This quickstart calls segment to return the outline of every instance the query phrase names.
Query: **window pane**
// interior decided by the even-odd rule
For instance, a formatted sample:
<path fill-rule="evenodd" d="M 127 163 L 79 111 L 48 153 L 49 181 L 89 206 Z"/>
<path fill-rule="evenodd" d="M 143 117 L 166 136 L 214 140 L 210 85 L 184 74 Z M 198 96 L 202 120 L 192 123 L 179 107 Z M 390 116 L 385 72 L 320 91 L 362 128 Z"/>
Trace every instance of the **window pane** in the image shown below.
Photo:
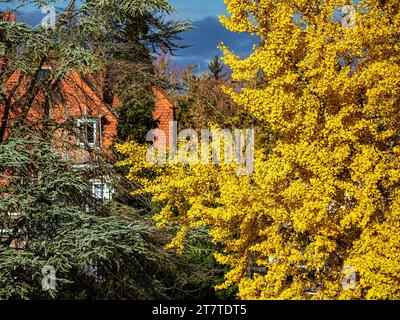
<path fill-rule="evenodd" d="M 79 119 L 77 122 L 78 135 L 78 139 L 82 141 L 85 135 L 84 123 L 82 123 Z"/>
<path fill-rule="evenodd" d="M 102 200 L 104 199 L 104 185 L 102 184 L 93 184 L 92 187 L 92 193 L 93 197 L 97 199 Z"/>
<path fill-rule="evenodd" d="M 87 131 L 87 143 L 91 144 L 95 144 L 96 140 L 96 131 L 95 133 L 96 126 L 95 122 L 91 121 L 90 121 L 86 123 Z"/>
<path fill-rule="evenodd" d="M 111 184 L 107 183 L 106 183 L 94 182 L 96 183 L 92 183 L 92 195 L 95 199 L 108 201 L 112 200 L 113 194 L 114 194 L 114 190 Z"/>
<path fill-rule="evenodd" d="M 97 135 L 98 121 L 94 119 L 78 119 L 77 121 L 78 137 L 79 142 L 84 144 L 88 144 L 94 147 L 97 143 Z"/>

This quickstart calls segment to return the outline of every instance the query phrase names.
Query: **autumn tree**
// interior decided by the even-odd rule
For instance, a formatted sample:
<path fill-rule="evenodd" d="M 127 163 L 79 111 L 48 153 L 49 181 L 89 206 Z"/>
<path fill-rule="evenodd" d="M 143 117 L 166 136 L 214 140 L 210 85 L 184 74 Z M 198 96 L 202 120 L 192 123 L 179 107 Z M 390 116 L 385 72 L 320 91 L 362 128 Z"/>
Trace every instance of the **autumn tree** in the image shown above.
<path fill-rule="evenodd" d="M 162 59 L 157 67 L 158 72 L 168 85 L 170 99 L 174 104 L 175 119 L 178 123 L 179 129 L 192 128 L 198 131 L 208 128 L 210 125 L 214 125 L 225 128 L 230 128 L 237 127 L 244 128 L 254 123 L 256 119 L 248 112 L 235 103 L 229 95 L 222 90 L 222 85 L 233 87 L 234 85 L 229 77 L 217 79 L 207 73 L 198 73 L 193 66 L 182 68 L 177 68 L 170 64 L 168 60 Z"/>
<path fill-rule="evenodd" d="M 249 84 L 239 89 L 225 88 L 235 102 L 254 115 L 269 138 L 265 147 L 257 146 L 255 170 L 251 176 L 237 176 L 231 165 L 165 165 L 161 167 L 139 161 L 140 146 L 131 144 L 118 147 L 129 159 L 123 164 L 131 166 L 129 178 L 142 183 L 145 191 L 153 194 L 153 200 L 163 204 L 163 209 L 156 217 L 160 227 L 175 223 L 181 228 L 171 246 L 183 250 L 182 242 L 188 230 L 204 225 L 209 226 L 214 243 L 223 245 L 223 250 L 215 256 L 219 262 L 229 267 L 222 289 L 237 285 L 241 299 L 400 299 L 399 257 L 400 247 L 400 215 L 399 127 L 400 79 L 400 3 L 396 0 L 365 0 L 356 2 L 337 0 L 250 1 L 242 0 L 225 0 L 230 15 L 220 19 L 228 30 L 257 34 L 262 40 L 249 57 L 241 58 L 223 46 L 224 62 L 233 70 L 232 78 Z M 151 179 L 143 177 L 139 172 L 151 168 L 159 174 Z M 354 6 L 354 15 L 349 9 L 348 5 Z M 343 22 L 340 12 L 346 12 Z"/>

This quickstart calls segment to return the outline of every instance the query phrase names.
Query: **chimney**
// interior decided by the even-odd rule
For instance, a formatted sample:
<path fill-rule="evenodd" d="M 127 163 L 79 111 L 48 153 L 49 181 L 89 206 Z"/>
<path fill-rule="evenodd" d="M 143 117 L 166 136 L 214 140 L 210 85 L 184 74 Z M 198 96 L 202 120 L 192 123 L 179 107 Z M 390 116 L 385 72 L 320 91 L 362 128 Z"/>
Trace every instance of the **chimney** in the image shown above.
<path fill-rule="evenodd" d="M 0 12 L 0 17 L 2 17 L 3 21 L 7 21 L 12 23 L 15 22 L 15 18 L 14 14 L 10 11 L 6 12 Z"/>

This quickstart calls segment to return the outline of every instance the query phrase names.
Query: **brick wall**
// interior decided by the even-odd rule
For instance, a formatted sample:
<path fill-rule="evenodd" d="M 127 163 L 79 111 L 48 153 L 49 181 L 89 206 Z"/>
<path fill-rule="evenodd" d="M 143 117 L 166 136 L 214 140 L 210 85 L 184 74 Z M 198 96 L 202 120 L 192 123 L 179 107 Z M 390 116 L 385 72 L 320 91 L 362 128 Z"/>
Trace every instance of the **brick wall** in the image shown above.
<path fill-rule="evenodd" d="M 121 104 L 119 97 L 115 96 L 110 106 L 103 101 L 104 81 L 104 72 L 95 76 L 88 76 L 89 83 L 81 78 L 76 72 L 72 72 L 70 76 L 62 82 L 63 94 L 63 101 L 52 106 L 51 111 L 50 118 L 58 123 L 84 116 L 98 119 L 102 126 L 102 131 L 100 131 L 98 137 L 99 141 L 98 148 L 103 153 L 110 153 L 112 146 L 116 143 L 117 137 L 118 120 L 117 111 Z M 172 142 L 171 131 L 171 126 L 174 119 L 173 105 L 168 99 L 165 93 L 153 86 L 153 90 L 155 97 L 155 106 L 154 119 L 159 122 L 158 128 L 164 131 L 166 138 L 166 145 L 170 146 Z M 65 151 L 66 145 L 77 145 L 77 141 L 70 137 L 65 130 L 59 129 L 55 135 L 55 146 L 60 149 L 63 153 L 67 152 L 66 158 L 76 162 L 89 162 L 94 158 L 84 150 L 77 150 L 73 148 L 69 150 Z M 40 108 L 35 108 L 35 102 L 27 117 L 27 123 L 34 124 L 43 119 L 44 114 Z M 15 72 L 3 89 L 11 88 L 19 79 L 19 72 Z M 6 21 L 14 22 L 14 15 L 11 13 L 0 13 L 0 17 Z M 12 120 L 19 114 L 18 109 L 15 113 L 10 115 L 10 126 L 12 126 Z M 18 94 L 20 95 L 24 94 L 25 86 L 21 84 Z M 38 106 L 43 99 L 43 96 L 39 95 L 36 99 L 36 103 Z M 0 117 L 3 116 L 2 106 L 0 104 Z M 64 140 L 68 141 L 66 143 L 60 142 Z M 0 60 L 0 65 L 5 62 Z"/>
<path fill-rule="evenodd" d="M 118 121 L 117 112 L 120 102 L 117 96 L 114 100 L 118 102 L 110 106 L 106 105 L 87 83 L 81 79 L 77 73 L 73 72 L 70 77 L 64 80 L 61 85 L 63 90 L 63 102 L 52 105 L 50 118 L 57 123 L 60 123 L 82 117 L 97 118 L 102 127 L 98 137 L 99 141 L 98 149 L 101 148 L 103 153 L 109 153 L 111 149 L 117 140 L 117 135 Z M 154 86 L 153 90 L 155 97 L 155 106 L 154 119 L 158 121 L 158 128 L 164 131 L 166 138 L 166 145 L 169 147 L 172 141 L 171 134 L 171 125 L 174 118 L 173 105 L 164 93 Z M 88 162 L 92 157 L 85 152 L 70 148 L 66 157 L 71 160 L 77 162 Z M 43 119 L 44 115 L 41 109 L 33 107 L 29 112 L 27 119 L 27 123 L 34 124 Z M 67 132 L 60 129 L 56 134 L 57 141 L 67 140 L 68 144 L 76 145 L 77 141 L 72 137 L 68 137 Z M 13 85 L 18 79 L 18 75 L 17 73 L 10 78 Z M 38 106 L 43 98 L 39 95 L 36 99 Z M 12 119 L 18 115 L 12 114 L 10 118 L 10 126 L 12 123 Z M 60 148 L 65 149 L 59 142 L 55 144 Z M 21 86 L 20 95 L 24 92 L 24 85 Z M 2 116 L 3 111 L 0 105 L 0 116 Z"/>
<path fill-rule="evenodd" d="M 51 118 L 57 122 L 62 122 L 68 119 L 78 119 L 84 117 L 95 120 L 97 127 L 97 145 L 92 148 L 71 148 L 68 152 L 68 159 L 78 163 L 86 163 L 98 160 L 95 154 L 111 154 L 111 148 L 116 143 L 117 137 L 118 119 L 116 114 L 111 107 L 107 106 L 95 91 L 84 81 L 80 77 L 75 71 L 67 80 L 63 81 L 64 103 L 54 108 Z M 66 137 L 64 132 L 60 137 L 60 141 L 67 139 L 71 142 L 76 145 L 78 142 L 75 137 Z"/>

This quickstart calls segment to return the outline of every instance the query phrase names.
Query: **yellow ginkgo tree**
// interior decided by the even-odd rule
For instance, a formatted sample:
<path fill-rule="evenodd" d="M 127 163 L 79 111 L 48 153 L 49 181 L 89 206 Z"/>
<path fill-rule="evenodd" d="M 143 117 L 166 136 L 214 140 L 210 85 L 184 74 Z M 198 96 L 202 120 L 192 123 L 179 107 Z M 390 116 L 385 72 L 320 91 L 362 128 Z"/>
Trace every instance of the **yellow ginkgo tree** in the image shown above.
<path fill-rule="evenodd" d="M 142 191 L 153 195 L 153 200 L 162 204 L 164 209 L 155 217 L 161 227 L 169 223 L 180 225 L 180 230 L 170 246 L 183 250 L 183 239 L 189 229 L 207 225 L 214 242 L 224 249 L 216 255 L 217 261 L 230 267 L 224 283 L 217 288 L 223 289 L 236 284 L 241 299 L 400 299 L 400 2 L 396 0 L 362 0 L 356 1 L 334 0 L 225 0 L 230 15 L 220 18 L 226 28 L 235 32 L 247 32 L 259 36 L 261 40 L 248 58 L 238 57 L 226 47 L 222 47 L 225 63 L 233 70 L 232 78 L 243 85 L 240 89 L 226 88 L 232 99 L 259 120 L 257 131 L 269 140 L 257 146 L 254 174 L 238 176 L 233 165 L 171 164 L 161 166 L 147 163 L 143 146 L 128 143 L 117 147 L 128 158 L 120 164 L 131 166 L 129 178 L 143 185 Z"/>

